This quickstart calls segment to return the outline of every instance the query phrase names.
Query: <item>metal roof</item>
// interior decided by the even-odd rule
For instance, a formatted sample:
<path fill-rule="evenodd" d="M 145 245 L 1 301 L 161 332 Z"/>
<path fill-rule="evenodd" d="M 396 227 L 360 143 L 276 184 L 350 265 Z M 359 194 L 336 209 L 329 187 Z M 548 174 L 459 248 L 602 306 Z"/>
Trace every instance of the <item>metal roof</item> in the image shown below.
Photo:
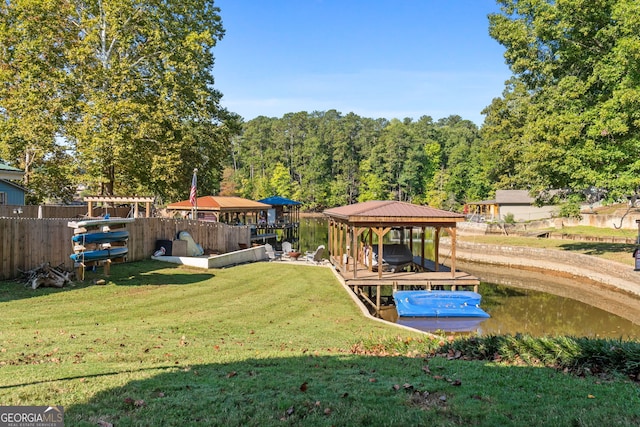
<path fill-rule="evenodd" d="M 22 179 L 24 175 L 23 171 L 17 168 L 10 166 L 6 163 L 0 162 L 0 179 L 18 180 Z"/>
<path fill-rule="evenodd" d="M 370 224 L 405 225 L 423 225 L 427 226 L 438 225 L 451 225 L 455 226 L 455 223 L 464 220 L 464 215 L 444 210 L 398 201 L 368 201 L 324 210 L 324 214 L 332 218 L 345 222 L 353 223 Z"/>
<path fill-rule="evenodd" d="M 202 196 L 197 198 L 197 210 L 224 211 L 257 211 L 269 209 L 271 205 L 251 200 L 233 196 Z M 172 210 L 191 210 L 193 207 L 188 199 L 167 205 L 167 209 Z"/>

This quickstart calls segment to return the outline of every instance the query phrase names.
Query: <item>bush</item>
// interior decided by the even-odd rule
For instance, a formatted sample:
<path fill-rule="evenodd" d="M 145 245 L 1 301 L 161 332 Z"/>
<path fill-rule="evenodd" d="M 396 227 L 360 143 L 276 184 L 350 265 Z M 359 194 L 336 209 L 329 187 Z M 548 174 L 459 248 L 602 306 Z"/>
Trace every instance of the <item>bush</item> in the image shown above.
<path fill-rule="evenodd" d="M 561 205 L 559 213 L 560 217 L 570 218 L 574 218 L 581 219 L 580 211 L 580 207 L 579 203 L 573 201 L 569 201 Z"/>

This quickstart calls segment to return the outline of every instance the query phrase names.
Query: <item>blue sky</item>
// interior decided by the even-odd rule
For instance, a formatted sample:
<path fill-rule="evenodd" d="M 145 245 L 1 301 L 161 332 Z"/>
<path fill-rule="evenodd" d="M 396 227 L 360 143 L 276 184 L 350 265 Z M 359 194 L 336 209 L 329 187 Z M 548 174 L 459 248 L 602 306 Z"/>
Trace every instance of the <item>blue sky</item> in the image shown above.
<path fill-rule="evenodd" d="M 510 72 L 504 61 L 504 48 L 488 36 L 488 14 L 500 10 L 494 0 L 216 0 L 227 33 L 214 49 L 216 61 L 214 69 L 215 87 L 223 93 L 222 106 L 239 114 L 247 121 L 259 116 L 280 117 L 289 112 L 336 110 L 344 114 L 351 112 L 369 118 L 418 118 L 426 114 L 436 120 L 455 114 L 481 125 L 485 117 L 480 112 L 502 93 Z"/>

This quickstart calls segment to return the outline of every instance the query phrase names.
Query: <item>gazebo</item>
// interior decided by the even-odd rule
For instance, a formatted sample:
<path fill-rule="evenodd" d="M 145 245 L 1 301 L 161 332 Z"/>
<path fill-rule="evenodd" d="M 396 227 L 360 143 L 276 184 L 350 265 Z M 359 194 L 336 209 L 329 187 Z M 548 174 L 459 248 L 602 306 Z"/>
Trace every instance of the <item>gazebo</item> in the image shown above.
<path fill-rule="evenodd" d="M 266 211 L 271 207 L 271 205 L 239 197 L 231 196 L 202 196 L 197 198 L 196 202 L 197 210 L 197 219 L 202 220 L 216 221 L 229 224 L 242 225 L 258 223 L 258 218 L 261 212 Z M 171 211 L 189 212 L 194 208 L 189 200 L 185 200 L 167 205 L 166 210 Z"/>
<path fill-rule="evenodd" d="M 377 289 L 377 302 L 368 301 L 379 311 L 381 286 L 391 285 L 395 290 L 400 287 L 422 287 L 429 290 L 434 286 L 450 286 L 453 291 L 459 285 L 466 286 L 473 285 L 475 290 L 480 282 L 477 278 L 456 270 L 455 263 L 456 235 L 456 224 L 464 220 L 464 215 L 448 211 L 397 201 L 369 201 L 325 210 L 324 215 L 328 217 L 329 233 L 328 246 L 331 262 L 344 278 L 346 284 L 362 295 L 358 288 L 368 287 Z M 385 257 L 384 237 L 393 230 L 399 231 L 399 246 L 407 246 L 410 253 L 410 267 L 400 269 L 396 271 L 385 271 L 382 261 Z M 447 231 L 451 241 L 450 267 L 440 264 L 440 239 L 443 229 Z M 434 260 L 425 259 L 425 228 L 434 228 Z M 372 251 L 365 251 L 366 246 L 373 249 L 373 234 L 377 236 L 377 247 L 378 261 L 377 272 L 373 269 Z M 414 229 L 420 229 L 421 254 L 414 257 Z M 405 231 L 409 231 L 407 238 Z"/>

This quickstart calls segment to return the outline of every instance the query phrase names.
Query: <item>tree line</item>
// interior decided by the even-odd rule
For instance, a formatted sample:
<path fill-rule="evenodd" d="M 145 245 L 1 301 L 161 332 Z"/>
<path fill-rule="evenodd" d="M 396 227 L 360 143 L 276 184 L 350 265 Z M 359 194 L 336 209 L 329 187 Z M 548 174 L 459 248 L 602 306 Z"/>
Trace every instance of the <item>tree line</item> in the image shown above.
<path fill-rule="evenodd" d="M 322 112 L 301 112 L 285 114 L 282 118 L 258 117 L 244 124 L 242 134 L 232 139 L 230 163 L 226 170 L 221 189 L 221 194 L 237 194 L 254 200 L 276 194 L 301 201 L 307 209 L 315 210 L 362 201 L 391 199 L 431 205 L 449 209 L 457 209 L 468 199 L 476 200 L 487 195 L 491 188 L 490 183 L 484 179 L 482 171 L 474 169 L 479 163 L 481 143 L 478 126 L 458 116 L 453 116 L 435 121 L 426 115 L 415 121 L 409 118 L 388 120 L 361 117 L 353 113 L 344 115 L 334 110 Z"/>
<path fill-rule="evenodd" d="M 488 33 L 505 48 L 505 59 L 513 74 L 502 92 L 484 109 L 485 120 L 481 127 L 456 115 L 435 120 L 429 117 L 376 119 L 336 111 L 292 112 L 279 118 L 262 116 L 244 123 L 239 116 L 221 107 L 221 93 L 214 87 L 214 45 L 225 35 L 220 11 L 211 1 L 177 0 L 96 2 L 84 0 L 10 0 L 0 4 L 0 159 L 24 170 L 31 203 L 50 199 L 69 200 L 79 184 L 86 184 L 92 194 L 154 194 L 163 202 L 187 198 L 192 169 L 199 168 L 199 194 L 235 194 L 255 199 L 277 194 L 302 201 L 309 210 L 373 199 L 396 199 L 456 210 L 464 203 L 491 197 L 496 189 L 526 189 L 543 200 L 550 190 L 558 190 L 569 202 L 590 199 L 620 200 L 640 193 L 640 19 L 640 3 L 636 0 L 496 0 L 501 10 L 488 16 Z"/>

